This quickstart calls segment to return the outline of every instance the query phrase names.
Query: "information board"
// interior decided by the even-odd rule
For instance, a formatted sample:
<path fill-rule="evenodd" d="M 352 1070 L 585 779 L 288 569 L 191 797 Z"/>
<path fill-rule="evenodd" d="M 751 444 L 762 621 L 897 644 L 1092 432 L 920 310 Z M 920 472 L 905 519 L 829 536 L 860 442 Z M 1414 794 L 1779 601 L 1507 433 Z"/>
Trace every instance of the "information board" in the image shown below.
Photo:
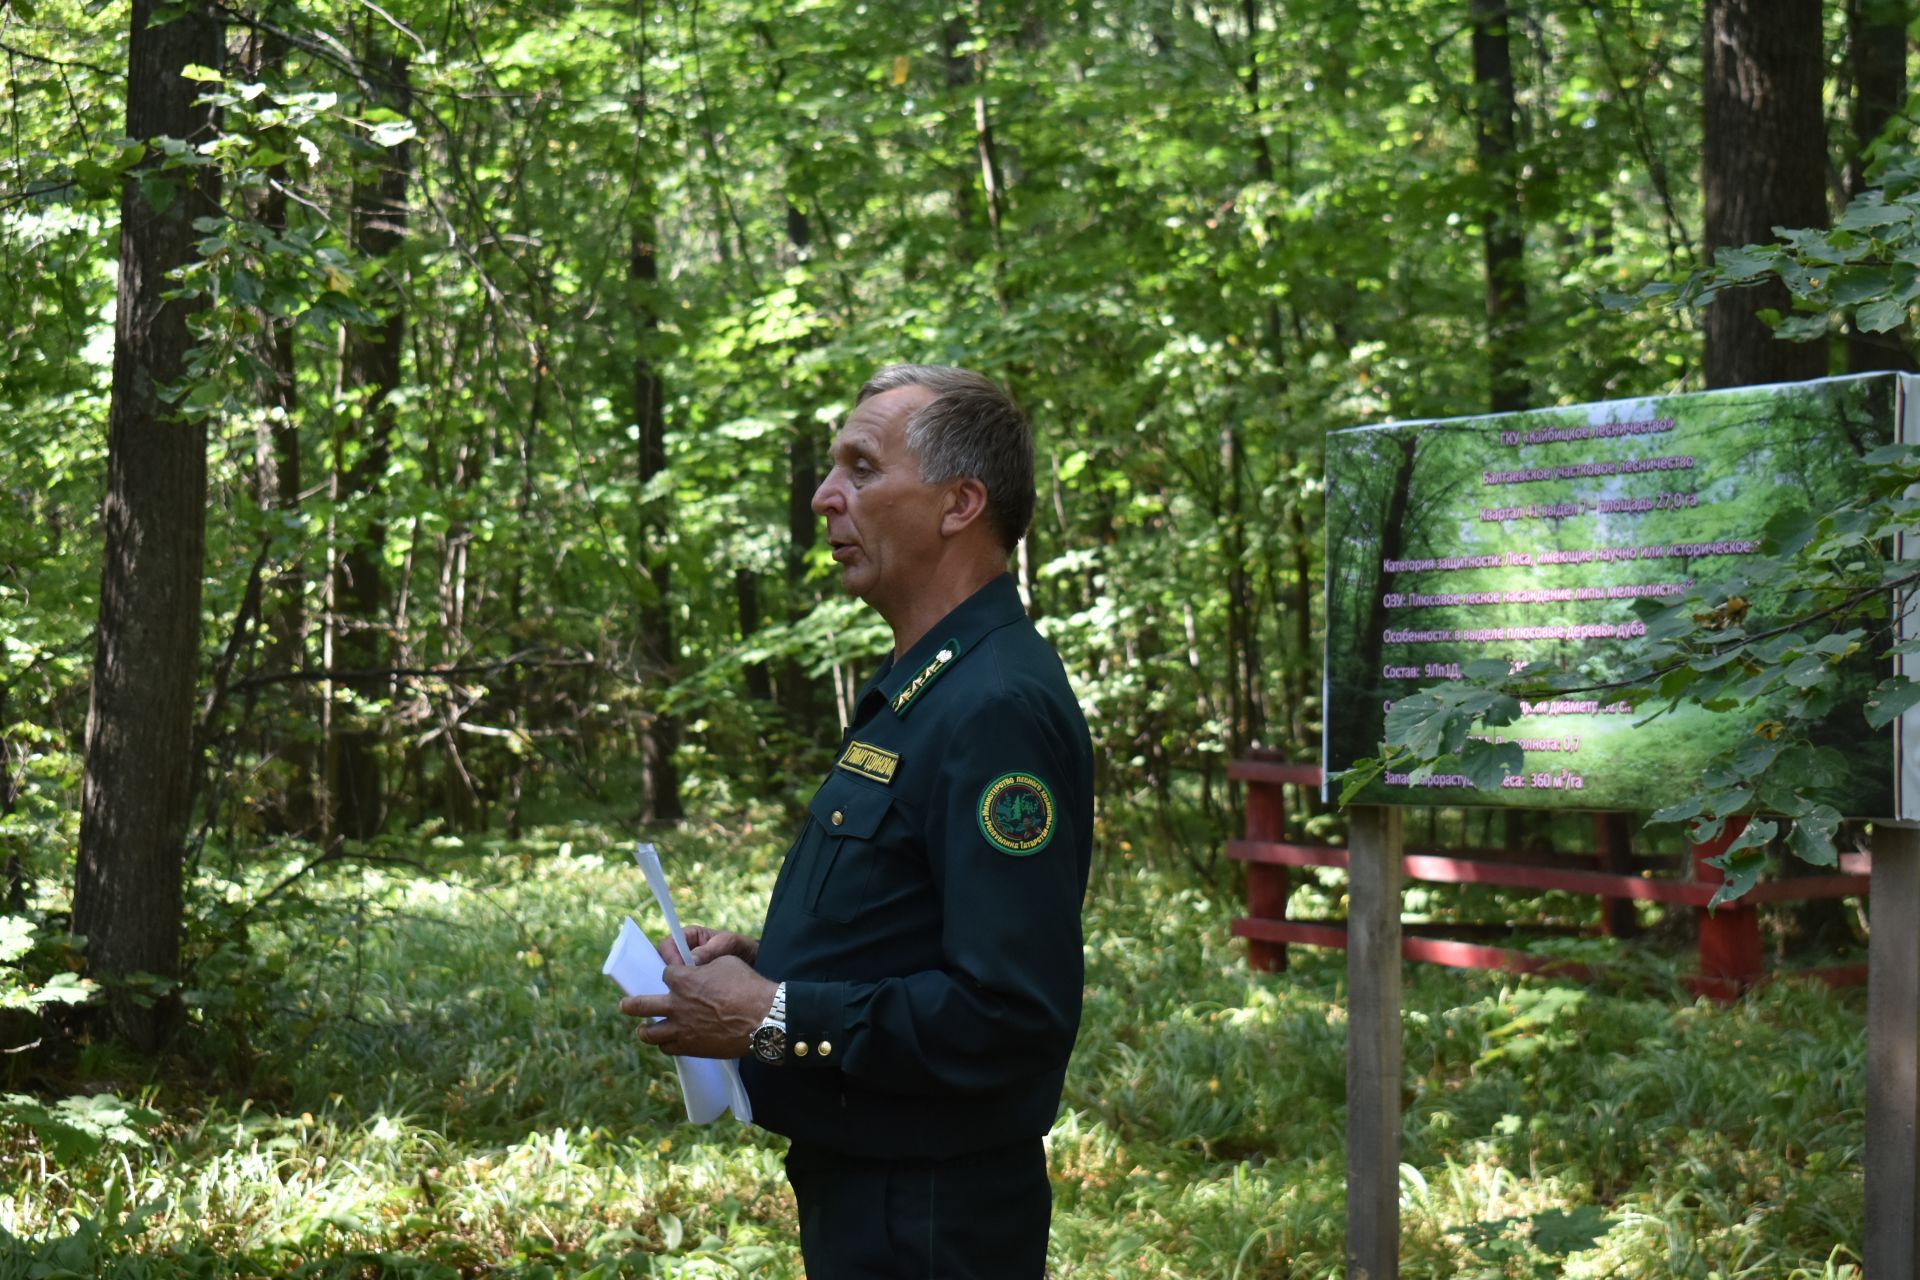
<path fill-rule="evenodd" d="M 1378 751 L 1393 699 L 1459 676 L 1466 662 L 1502 658 L 1533 672 L 1579 672 L 1596 686 L 1628 674 L 1627 648 L 1646 628 L 1634 601 L 1677 597 L 1695 583 L 1731 582 L 1759 551 L 1766 521 L 1783 512 L 1823 513 L 1857 492 L 1861 456 L 1896 439 L 1920 440 L 1915 423 L 1920 377 L 1878 374 L 1456 419 L 1404 422 L 1332 432 L 1327 437 L 1327 638 L 1323 761 L 1329 776 Z M 1760 716 L 1719 715 L 1691 705 L 1652 720 L 1602 691 L 1526 701 L 1520 721 L 1485 732 L 1523 747 L 1525 766 L 1496 789 L 1479 790 L 1464 776 L 1438 773 L 1413 787 L 1405 774 L 1389 773 L 1360 797 L 1371 804 L 1462 804 L 1633 811 L 1653 810 L 1688 796 L 1709 759 L 1751 733 Z M 1860 706 L 1889 665 L 1865 651 L 1845 664 L 1837 709 L 1814 737 L 1846 754 L 1849 780 L 1841 809 L 1850 816 L 1912 818 L 1920 796 L 1920 767 L 1904 744 L 1920 744 L 1920 707 L 1878 734 L 1868 729 Z M 1748 600 L 1748 632 L 1791 619 L 1785 600 L 1757 591 Z"/>

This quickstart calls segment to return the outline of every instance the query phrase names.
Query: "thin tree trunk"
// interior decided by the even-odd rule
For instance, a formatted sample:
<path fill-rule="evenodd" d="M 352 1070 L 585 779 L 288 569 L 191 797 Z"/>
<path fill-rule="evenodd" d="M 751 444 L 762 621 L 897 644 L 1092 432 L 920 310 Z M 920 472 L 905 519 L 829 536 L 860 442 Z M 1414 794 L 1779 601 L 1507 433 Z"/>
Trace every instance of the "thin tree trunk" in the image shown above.
<path fill-rule="evenodd" d="M 1293 561 L 1292 606 L 1296 663 L 1294 675 L 1294 741 L 1302 749 L 1317 749 L 1318 741 L 1311 733 L 1306 708 L 1314 692 L 1312 681 L 1321 664 L 1312 644 L 1312 605 L 1311 548 L 1308 541 L 1304 515 L 1297 501 L 1288 520 L 1293 542 Z"/>
<path fill-rule="evenodd" d="M 639 318 L 633 381 L 636 419 L 639 435 L 636 478 L 643 492 L 666 468 L 664 388 L 652 355 L 660 327 L 651 294 L 658 286 L 657 234 L 649 195 L 633 238 L 629 278 L 637 285 Z M 675 658 L 671 611 L 671 562 L 664 545 L 667 525 L 661 499 L 642 503 L 639 528 L 640 563 L 650 591 L 638 604 L 641 648 L 653 687 L 662 690 L 672 682 Z M 652 700 L 641 734 L 645 819 L 654 822 L 677 822 L 684 817 L 675 758 L 680 736 L 678 721 L 660 708 L 658 698 Z"/>
<path fill-rule="evenodd" d="M 1390 561 L 1402 558 L 1417 448 L 1417 437 L 1403 433 L 1388 438 L 1387 445 L 1397 451 L 1381 531 L 1380 557 L 1383 567 L 1367 602 L 1367 620 L 1360 634 L 1359 677 L 1368 689 L 1376 688 L 1381 676 L 1386 631 L 1390 618 L 1384 597 L 1393 590 L 1396 575 L 1384 567 Z M 1369 753 L 1382 738 L 1385 714 L 1379 698 L 1369 696 L 1359 708 L 1342 708 L 1336 719 L 1328 719 L 1329 728 L 1337 735 L 1334 758 L 1350 760 Z M 1322 708 L 1323 717 L 1329 715 L 1328 708 Z"/>
<path fill-rule="evenodd" d="M 757 576 L 751 569 L 741 568 L 735 571 L 735 588 L 741 640 L 747 642 L 760 630 L 761 622 Z M 763 661 L 745 664 L 744 676 L 750 697 L 763 702 L 771 702 L 773 695 L 769 670 Z"/>
<path fill-rule="evenodd" d="M 1003 187 L 985 91 L 988 65 L 983 0 L 974 0 L 973 9 L 977 47 L 973 54 L 974 92 L 973 105 L 976 154 L 991 233 L 996 254 L 1003 255 L 1002 225 L 1004 213 Z"/>
<path fill-rule="evenodd" d="M 1854 94 L 1852 105 L 1853 152 L 1844 170 L 1844 189 L 1849 201 L 1867 188 L 1868 149 L 1906 103 L 1907 28 L 1913 12 L 1908 0 L 1847 0 L 1848 51 L 1853 66 Z M 1917 370 L 1909 344 L 1907 326 L 1903 323 L 1892 331 L 1865 334 L 1849 324 L 1847 335 L 1847 366 L 1850 372 L 1895 371 L 1912 372 Z"/>
<path fill-rule="evenodd" d="M 1808 228 L 1826 226 L 1824 125 L 1822 117 L 1823 51 L 1819 0 L 1706 0 L 1703 62 L 1705 243 L 1709 259 L 1718 249 L 1774 241 L 1773 227 Z M 1706 385 L 1722 387 L 1813 378 L 1828 373 L 1826 344 L 1777 341 L 1759 314 L 1765 308 L 1785 313 L 1791 305 L 1785 286 L 1775 281 L 1765 286 L 1722 292 L 1706 309 Z"/>
<path fill-rule="evenodd" d="M 256 430 L 256 500 L 262 510 L 280 513 L 283 528 L 298 516 L 302 483 L 302 457 L 298 425 L 294 325 L 263 312 L 261 403 L 268 410 Z M 315 752 L 307 728 L 311 719 L 312 689 L 304 682 L 292 682 L 286 691 L 287 707 L 262 728 L 261 753 L 286 761 L 284 785 L 268 797 L 268 826 L 276 831 L 305 832 L 313 827 Z M 265 662 L 269 670 L 288 671 L 303 667 L 306 629 L 304 567 L 291 540 L 276 547 L 278 565 L 267 585 Z M 287 165 L 283 161 L 269 169 L 269 183 L 258 195 L 254 216 L 271 234 L 284 235 L 287 228 Z M 256 33 L 250 54 L 252 80 L 278 80 L 288 45 L 279 34 Z M 267 135 L 269 144 L 293 149 L 275 130 Z M 250 687 L 246 701 L 251 714 L 255 693 Z"/>
<path fill-rule="evenodd" d="M 526 606 L 525 583 L 527 567 L 537 553 L 540 538 L 533 519 L 535 460 L 543 411 L 548 365 L 544 346 L 536 335 L 533 341 L 533 379 L 527 425 L 518 442 L 520 485 L 516 506 L 521 542 L 510 580 L 508 603 L 512 634 L 523 634 Z M 525 785 L 530 769 L 529 754 L 516 750 L 507 790 L 506 827 L 509 840 L 522 837 L 521 810 Z M 529 704 L 529 686 L 525 672 L 517 668 L 510 674 L 506 689 L 509 723 L 516 732 L 522 732 L 539 718 Z"/>
<path fill-rule="evenodd" d="M 946 88 L 956 96 L 973 81 L 973 61 L 961 50 L 969 35 L 967 22 L 955 16 L 944 25 L 942 32 Z M 955 219 L 963 231 L 972 228 L 974 220 L 974 184 L 971 176 L 961 176 L 953 185 L 953 203 Z"/>
<path fill-rule="evenodd" d="M 336 625 L 333 662 L 350 670 L 377 671 L 385 665 L 389 648 L 383 615 L 387 601 L 383 569 L 387 528 L 379 507 L 390 457 L 396 413 L 390 395 L 399 386 L 405 324 L 404 303 L 392 274 L 398 271 L 397 253 L 406 233 L 410 151 L 406 143 L 384 150 L 353 190 L 354 238 L 359 253 L 384 264 L 388 276 L 383 321 L 376 329 L 349 331 L 343 365 L 344 388 L 356 401 L 355 413 L 335 440 L 336 488 L 342 500 L 364 507 L 344 534 L 347 546 L 335 564 L 332 587 Z M 382 830 L 386 807 L 381 761 L 376 750 L 380 732 L 365 709 L 336 719 L 328 747 L 329 798 L 333 808 L 332 830 L 349 838 L 366 839 Z M 407 116 L 410 108 L 409 64 L 402 56 L 382 54 L 366 60 L 389 108 Z M 390 694 L 390 682 L 377 675 L 344 681 L 359 699 L 374 701 Z M 351 463 L 346 462 L 349 437 L 358 444 Z"/>
<path fill-rule="evenodd" d="M 9 737 L 11 726 L 8 711 L 10 689 L 4 682 L 0 682 L 0 817 L 10 816 L 15 810 L 19 798 L 18 781 L 14 764 L 14 753 Z"/>
<path fill-rule="evenodd" d="M 1487 193 L 1482 213 L 1486 292 L 1487 344 L 1491 409 L 1497 413 L 1527 408 L 1530 392 L 1519 347 L 1527 321 L 1527 297 L 1524 273 L 1525 231 L 1518 178 L 1517 109 L 1511 54 L 1510 29 L 1513 13 L 1507 0 L 1469 0 L 1474 77 L 1477 154 Z"/>
<path fill-rule="evenodd" d="M 818 537 L 819 522 L 811 508 L 812 497 L 819 484 L 818 447 L 813 423 L 803 414 L 795 420 L 788 451 L 788 535 L 786 547 L 786 574 L 789 623 L 798 623 L 809 611 L 805 589 L 806 563 Z M 817 681 L 807 676 L 797 657 L 788 657 L 782 665 L 781 685 L 782 699 L 790 727 L 803 737 L 812 738 L 818 711 Z"/>
<path fill-rule="evenodd" d="M 170 273 L 196 259 L 196 218 L 218 216 L 219 175 L 212 166 L 163 175 L 151 162 L 123 187 L 107 486 L 102 515 L 105 539 L 101 597 L 85 745 L 73 930 L 88 939 L 88 970 L 108 983 L 108 1014 L 115 1031 L 146 1049 L 158 1044 L 170 1020 L 171 1002 L 143 1001 L 110 980 L 141 972 L 168 977 L 178 974 L 183 918 L 183 845 L 189 817 L 207 484 L 205 424 L 176 417 L 161 393 L 189 375 L 190 316 L 206 305 L 201 299 L 168 298 Z M 143 140 L 165 135 L 198 146 L 218 128 L 214 109 L 192 105 L 201 88 L 180 74 L 190 64 L 221 67 L 223 34 L 212 8 L 197 4 L 157 25 L 155 0 L 133 0 L 128 65 L 127 135 Z"/>
<path fill-rule="evenodd" d="M 1227 639 L 1225 660 L 1228 691 L 1227 745 L 1231 758 L 1239 758 L 1261 731 L 1253 694 L 1257 681 L 1251 601 L 1251 581 L 1247 569 L 1246 525 L 1242 477 L 1243 468 L 1241 431 L 1237 423 L 1230 423 L 1221 432 L 1221 462 L 1226 475 L 1226 509 L 1223 514 L 1225 554 L 1227 558 Z"/>

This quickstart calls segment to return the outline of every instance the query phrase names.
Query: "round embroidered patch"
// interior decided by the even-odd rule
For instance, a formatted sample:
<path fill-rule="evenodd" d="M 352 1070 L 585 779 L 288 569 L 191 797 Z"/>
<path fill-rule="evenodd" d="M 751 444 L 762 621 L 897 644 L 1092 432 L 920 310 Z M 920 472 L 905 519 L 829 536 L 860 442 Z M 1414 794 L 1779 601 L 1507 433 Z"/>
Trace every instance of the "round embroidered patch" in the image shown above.
<path fill-rule="evenodd" d="M 1044 848 L 1054 832 L 1054 801 L 1046 785 L 1031 773 L 1011 772 L 989 783 L 981 795 L 977 810 L 980 829 L 989 842 L 1002 851 L 1015 856 L 1028 856 Z"/>

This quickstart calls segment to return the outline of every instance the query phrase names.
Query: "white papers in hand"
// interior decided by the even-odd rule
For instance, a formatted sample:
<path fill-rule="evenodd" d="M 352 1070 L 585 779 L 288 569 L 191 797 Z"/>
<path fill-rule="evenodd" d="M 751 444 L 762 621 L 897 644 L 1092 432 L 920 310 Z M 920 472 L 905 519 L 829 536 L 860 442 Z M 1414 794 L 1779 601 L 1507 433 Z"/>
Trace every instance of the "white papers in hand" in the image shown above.
<path fill-rule="evenodd" d="M 688 944 L 677 913 L 657 850 L 651 842 L 637 842 L 634 857 L 646 878 L 667 923 L 669 933 L 685 963 L 694 964 L 692 949 Z M 743 1123 L 751 1123 L 751 1104 L 739 1074 L 737 1063 L 730 1060 L 724 1063 L 726 1083 L 731 1107 L 735 1116 Z"/>
<path fill-rule="evenodd" d="M 627 996 L 668 994 L 664 981 L 664 963 L 653 944 L 629 916 L 624 922 L 603 967 L 603 973 L 612 978 Z M 740 1088 L 735 1062 L 678 1056 L 674 1058 L 689 1122 L 707 1124 L 728 1109 L 734 1090 Z M 751 1122 L 750 1109 L 744 1115 L 736 1104 L 735 1115 L 744 1122 Z"/>

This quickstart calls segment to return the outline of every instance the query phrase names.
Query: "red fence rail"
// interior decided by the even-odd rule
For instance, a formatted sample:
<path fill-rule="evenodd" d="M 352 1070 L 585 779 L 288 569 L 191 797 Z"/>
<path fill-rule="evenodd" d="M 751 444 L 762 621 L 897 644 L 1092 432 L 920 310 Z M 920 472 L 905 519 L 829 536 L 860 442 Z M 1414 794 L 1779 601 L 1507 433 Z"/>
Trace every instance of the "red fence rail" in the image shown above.
<path fill-rule="evenodd" d="M 1837 874 L 1761 882 L 1735 903 L 1707 910 L 1723 876 L 1706 861 L 1722 852 L 1745 824 L 1733 819 L 1715 840 L 1694 845 L 1680 876 L 1654 874 L 1636 864 L 1630 849 L 1632 814 L 1595 813 L 1595 854 L 1545 854 L 1506 848 L 1407 853 L 1401 861 L 1406 879 L 1441 884 L 1481 884 L 1540 891 L 1559 891 L 1602 899 L 1602 931 L 1613 936 L 1630 936 L 1636 928 L 1633 901 L 1654 901 L 1694 908 L 1698 926 L 1700 967 L 1690 982 L 1695 992 L 1729 1000 L 1766 977 L 1757 907 L 1763 903 L 1867 896 L 1869 879 L 1863 858 L 1847 858 Z M 1229 842 L 1226 855 L 1247 865 L 1247 914 L 1233 921 L 1232 934 L 1248 940 L 1250 965 L 1260 972 L 1285 969 L 1288 945 L 1345 947 L 1345 921 L 1289 918 L 1293 867 L 1348 867 L 1346 848 L 1288 842 L 1285 787 L 1320 788 L 1320 766 L 1255 759 L 1232 762 L 1228 776 L 1246 786 L 1245 839 Z M 1411 925 L 1401 944 L 1405 958 L 1458 967 L 1522 973 L 1552 972 L 1571 977 L 1587 976 L 1583 966 L 1521 950 L 1417 931 Z M 1865 965 L 1849 965 L 1806 972 L 1835 984 L 1864 982 Z"/>

